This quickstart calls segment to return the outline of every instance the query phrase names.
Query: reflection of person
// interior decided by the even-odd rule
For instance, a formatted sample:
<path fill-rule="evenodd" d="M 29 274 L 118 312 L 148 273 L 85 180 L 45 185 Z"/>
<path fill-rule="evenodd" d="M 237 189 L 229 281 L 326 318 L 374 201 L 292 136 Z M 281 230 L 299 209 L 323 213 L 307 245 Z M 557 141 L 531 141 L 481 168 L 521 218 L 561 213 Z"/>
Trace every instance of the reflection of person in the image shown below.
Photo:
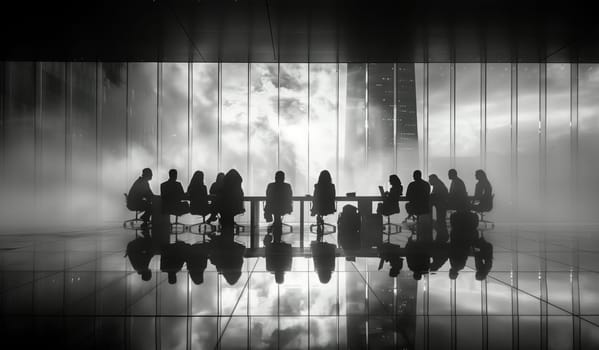
<path fill-rule="evenodd" d="M 266 203 L 264 209 L 264 216 L 267 222 L 274 221 L 272 226 L 275 242 L 280 241 L 282 233 L 282 216 L 292 212 L 292 190 L 290 184 L 284 182 L 285 178 L 285 175 L 283 171 L 277 171 L 275 175 L 275 182 L 268 184 L 266 191 Z"/>
<path fill-rule="evenodd" d="M 313 241 L 311 244 L 311 251 L 312 253 L 314 266 L 319 278 L 320 282 L 324 284 L 328 283 L 332 277 L 332 273 L 335 268 L 335 255 L 336 245 L 324 242 Z"/>
<path fill-rule="evenodd" d="M 152 276 L 152 272 L 149 267 L 149 263 L 154 255 L 154 252 L 152 246 L 152 240 L 148 237 L 141 238 L 139 237 L 134 240 L 128 243 L 126 250 L 126 257 L 129 257 L 130 262 L 132 266 L 141 277 L 145 281 L 149 281 Z"/>
<path fill-rule="evenodd" d="M 448 195 L 448 209 L 452 209 L 455 210 L 462 207 L 468 203 L 468 196 L 465 184 L 458 176 L 456 169 L 450 169 L 448 172 L 448 177 L 451 181 L 450 187 Z"/>
<path fill-rule="evenodd" d="M 468 257 L 469 247 L 470 246 L 452 242 L 450 243 L 449 258 L 450 263 L 449 278 L 451 279 L 455 279 L 458 277 L 459 273 L 465 267 Z"/>
<path fill-rule="evenodd" d="M 179 216 L 184 214 L 189 213 L 189 205 L 185 200 L 185 193 L 180 182 L 177 181 L 177 170 L 172 168 L 169 172 L 169 179 L 161 184 L 161 196 L 163 213 Z"/>
<path fill-rule="evenodd" d="M 222 275 L 229 284 L 232 285 L 236 284 L 241 276 L 241 271 L 243 264 L 243 258 L 245 250 L 245 246 L 234 241 L 232 235 L 222 235 L 214 237 L 210 243 L 210 261 Z"/>
<path fill-rule="evenodd" d="M 399 274 L 403 266 L 403 260 L 400 255 L 400 246 L 394 244 L 388 243 L 384 243 L 378 247 L 378 249 L 380 260 L 378 271 L 382 268 L 385 262 L 389 262 L 390 266 L 389 275 L 391 277 L 397 277 Z"/>
<path fill-rule="evenodd" d="M 475 171 L 475 177 L 478 181 L 475 186 L 475 190 L 474 197 L 472 201 L 472 209 L 476 211 L 481 212 L 490 211 L 492 208 L 492 187 L 488 179 L 486 173 L 480 169 Z"/>
<path fill-rule="evenodd" d="M 475 276 L 477 280 L 485 280 L 492 267 L 493 253 L 493 245 L 485 240 L 482 236 L 481 238 L 476 241 L 474 245 L 474 252 L 476 272 Z"/>
<path fill-rule="evenodd" d="M 452 243 L 469 246 L 471 246 L 478 237 L 478 230 L 477 230 L 479 222 L 478 216 L 474 213 L 468 210 L 463 206 L 458 208 L 450 217 L 450 223 L 451 227 L 450 238 Z M 463 205 L 467 205 L 467 203 L 462 203 Z"/>
<path fill-rule="evenodd" d="M 446 242 L 449 238 L 446 221 L 448 190 L 444 183 L 434 173 L 429 176 L 429 182 L 432 187 L 432 191 L 430 197 L 430 205 L 435 208 L 436 213 L 435 228 L 437 232 L 436 240 L 439 241 Z"/>
<path fill-rule="evenodd" d="M 419 240 L 415 240 L 410 237 L 407 242 L 405 247 L 406 251 L 406 258 L 408 267 L 413 273 L 413 278 L 416 280 L 420 280 L 423 274 L 427 274 L 430 268 L 430 257 L 427 250 L 428 246 L 425 242 Z"/>
<path fill-rule="evenodd" d="M 151 203 L 153 195 L 152 191 L 150 188 L 149 182 L 152 178 L 153 175 L 151 169 L 147 168 L 142 170 L 142 174 L 132 185 L 127 196 L 127 209 L 135 211 L 143 211 L 141 218 L 144 222 L 146 225 L 151 216 Z"/>
<path fill-rule="evenodd" d="M 265 248 L 266 262 L 266 270 L 274 274 L 276 283 L 280 284 L 284 282 L 284 276 L 286 271 L 290 271 L 292 263 L 292 247 L 290 244 L 282 242 L 273 242 L 275 243 L 266 244 Z"/>
<path fill-rule="evenodd" d="M 432 259 L 430 267 L 430 271 L 434 272 L 439 270 L 447 261 L 449 257 L 449 244 L 441 241 L 437 241 L 431 244 L 430 251 L 430 255 Z"/>
<path fill-rule="evenodd" d="M 186 263 L 188 272 L 190 277 L 194 284 L 198 285 L 203 283 L 204 279 L 204 272 L 207 266 L 207 261 L 209 254 L 209 248 L 207 243 L 197 243 L 187 247 L 186 256 Z"/>
<path fill-rule="evenodd" d="M 201 171 L 195 171 L 190 182 L 188 186 L 187 193 L 189 197 L 190 201 L 190 214 L 197 215 L 204 216 L 211 212 L 210 211 L 208 200 L 208 196 L 206 187 L 204 183 L 204 173 Z"/>
<path fill-rule="evenodd" d="M 416 169 L 413 173 L 413 177 L 414 181 L 409 184 L 406 193 L 406 197 L 408 201 L 406 205 L 406 210 L 409 216 L 413 215 L 418 216 L 424 214 L 430 213 L 429 198 L 430 200 L 430 185 L 426 181 L 422 180 L 422 172 Z"/>
<path fill-rule="evenodd" d="M 389 176 L 389 181 L 391 186 L 389 191 L 384 193 L 383 203 L 377 208 L 377 213 L 381 214 L 386 216 L 398 213 L 400 212 L 399 203 L 400 198 L 403 193 L 403 187 L 400 180 L 398 176 L 394 174 Z"/>
<path fill-rule="evenodd" d="M 168 276 L 168 284 L 174 284 L 177 282 L 176 273 L 181 270 L 186 259 L 187 252 L 189 248 L 189 244 L 185 243 L 181 241 L 177 241 L 174 243 L 165 245 L 162 249 L 160 263 L 160 268 L 162 272 L 167 272 Z"/>

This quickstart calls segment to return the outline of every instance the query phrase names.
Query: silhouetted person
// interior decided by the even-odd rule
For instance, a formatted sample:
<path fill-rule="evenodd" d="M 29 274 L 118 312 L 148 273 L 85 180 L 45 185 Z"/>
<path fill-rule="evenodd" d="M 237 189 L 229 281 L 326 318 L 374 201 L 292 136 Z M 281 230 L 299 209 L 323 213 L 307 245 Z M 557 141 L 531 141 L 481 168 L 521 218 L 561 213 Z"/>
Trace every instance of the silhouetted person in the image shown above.
<path fill-rule="evenodd" d="M 210 260 L 217 270 L 225 279 L 229 285 L 234 285 L 238 281 L 242 274 L 241 270 L 243 265 L 243 258 L 245 250 L 245 246 L 234 241 L 232 235 L 222 235 L 214 237 L 210 244 Z"/>
<path fill-rule="evenodd" d="M 429 182 L 432 188 L 432 191 L 430 197 L 430 201 L 431 207 L 434 207 L 436 212 L 435 227 L 437 233 L 436 240 L 439 241 L 446 242 L 449 238 L 447 227 L 446 219 L 448 195 L 448 190 L 444 183 L 440 180 L 436 174 L 431 174 L 429 177 Z"/>
<path fill-rule="evenodd" d="M 186 263 L 188 272 L 190 277 L 194 284 L 198 285 L 203 283 L 204 279 L 204 272 L 207 266 L 207 260 L 209 256 L 209 243 L 195 243 L 197 244 L 190 245 L 186 247 Z"/>
<path fill-rule="evenodd" d="M 160 268 L 162 272 L 167 272 L 168 276 L 168 284 L 175 284 L 177 281 L 176 275 L 182 268 L 186 260 L 187 252 L 189 248 L 189 244 L 185 243 L 181 241 L 176 241 L 175 243 L 164 245 L 162 248 L 160 263 Z"/>
<path fill-rule="evenodd" d="M 332 182 L 331 174 L 327 170 L 323 170 L 320 174 L 317 182 L 314 186 L 313 199 L 312 203 L 311 216 L 317 216 L 317 236 L 320 240 L 324 232 L 324 221 L 323 216 L 331 214 L 336 211 L 335 204 L 335 199 L 336 195 L 335 186 Z"/>
<path fill-rule="evenodd" d="M 150 188 L 149 182 L 152 178 L 153 175 L 151 169 L 146 168 L 142 170 L 142 175 L 134 182 L 127 195 L 127 209 L 135 211 L 144 211 L 140 218 L 141 218 L 146 226 L 151 217 L 153 192 Z"/>
<path fill-rule="evenodd" d="M 177 181 L 177 170 L 171 169 L 169 172 L 169 179 L 161 184 L 161 189 L 162 209 L 163 213 L 180 216 L 189 212 L 189 204 L 185 201 L 185 193 L 180 182 Z"/>
<path fill-rule="evenodd" d="M 313 241 L 311 244 L 311 250 L 313 258 L 314 267 L 318 275 L 320 282 L 324 284 L 328 283 L 330 280 L 333 272 L 335 268 L 335 254 L 336 246 L 330 243 Z"/>
<path fill-rule="evenodd" d="M 488 179 L 486 173 L 480 169 L 475 171 L 475 178 L 478 180 L 475 186 L 475 190 L 474 197 L 472 201 L 472 209 L 478 212 L 484 212 L 492 210 L 492 187 Z"/>
<path fill-rule="evenodd" d="M 394 244 L 388 243 L 384 243 L 378 247 L 378 249 L 380 260 L 378 270 L 382 270 L 381 269 L 386 261 L 390 264 L 389 277 L 397 277 L 399 274 L 403 266 L 403 260 L 400 255 L 400 246 Z"/>
<path fill-rule="evenodd" d="M 430 268 L 430 258 L 428 250 L 428 243 L 410 237 L 407 242 L 405 247 L 406 251 L 406 258 L 408 267 L 413 273 L 413 278 L 416 280 L 420 280 L 423 274 L 427 274 Z"/>
<path fill-rule="evenodd" d="M 409 216 L 418 216 L 430 213 L 430 206 L 429 202 L 430 198 L 430 185 L 426 181 L 422 180 L 422 175 L 421 171 L 417 170 L 413 172 L 413 177 L 414 181 L 410 183 L 407 189 L 406 196 L 408 202 L 406 205 L 406 210 Z"/>
<path fill-rule="evenodd" d="M 464 182 L 459 178 L 456 170 L 451 168 L 448 172 L 448 177 L 451 181 L 450 187 L 448 195 L 448 209 L 456 210 L 458 208 L 462 207 L 466 204 L 468 204 L 468 194 Z"/>
<path fill-rule="evenodd" d="M 482 236 L 481 238 L 476 241 L 474 245 L 474 251 L 475 265 L 476 271 L 475 276 L 476 280 L 485 280 L 492 267 L 493 253 L 493 245 L 485 240 Z"/>
<path fill-rule="evenodd" d="M 276 283 L 281 285 L 284 281 L 285 272 L 291 270 L 292 260 L 292 247 L 290 244 L 281 242 L 275 242 L 265 244 L 266 266 L 266 270 L 274 274 Z"/>
<path fill-rule="evenodd" d="M 187 193 L 190 200 L 190 213 L 194 215 L 199 215 L 203 217 L 210 213 L 210 209 L 208 199 L 207 189 L 204 183 L 204 173 L 201 171 L 195 171 L 190 182 L 188 186 Z"/>
<path fill-rule="evenodd" d="M 274 220 L 272 227 L 275 242 L 280 242 L 282 233 L 282 216 L 291 213 L 293 209 L 292 202 L 292 189 L 290 184 L 284 182 L 285 178 L 285 175 L 283 171 L 277 171 L 275 174 L 275 182 L 268 184 L 266 191 L 266 203 L 264 209 L 264 216 L 267 222 L 270 222 Z"/>
<path fill-rule="evenodd" d="M 219 172 L 216 177 L 215 182 L 210 185 L 209 193 L 212 198 L 210 207 L 211 211 L 211 214 L 207 221 L 209 223 L 216 220 L 218 212 L 219 205 L 218 201 L 222 196 L 222 191 L 224 187 L 224 183 L 225 175 L 223 172 Z"/>
<path fill-rule="evenodd" d="M 234 227 L 234 216 L 245 212 L 243 200 L 244 200 L 244 193 L 241 186 L 242 182 L 242 179 L 239 173 L 235 169 L 231 169 L 226 173 L 224 180 L 224 185 L 219 199 L 217 199 L 218 205 L 218 212 L 221 217 L 222 234 L 229 234 L 233 235 Z"/>
<path fill-rule="evenodd" d="M 403 187 L 399 178 L 397 175 L 394 174 L 389 176 L 389 182 L 391 186 L 388 192 L 385 192 L 383 196 L 383 202 L 377 209 L 377 213 L 387 216 L 390 215 L 395 214 L 400 212 L 399 201 L 403 193 Z"/>
<path fill-rule="evenodd" d="M 152 272 L 149 267 L 149 263 L 154 255 L 151 238 L 147 237 L 143 238 L 139 237 L 128 243 L 125 256 L 128 257 L 132 266 L 144 281 L 149 281 L 152 276 Z"/>

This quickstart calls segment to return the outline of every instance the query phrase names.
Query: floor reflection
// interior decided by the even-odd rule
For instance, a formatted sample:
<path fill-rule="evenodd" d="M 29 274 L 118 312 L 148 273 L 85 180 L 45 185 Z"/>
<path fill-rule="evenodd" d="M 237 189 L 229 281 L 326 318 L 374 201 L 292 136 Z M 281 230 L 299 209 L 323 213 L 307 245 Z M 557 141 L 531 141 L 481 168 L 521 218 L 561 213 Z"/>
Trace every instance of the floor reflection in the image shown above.
<path fill-rule="evenodd" d="M 313 242 L 302 249 L 293 234 L 285 234 L 279 243 L 261 231 L 261 247 L 249 250 L 249 237 L 243 233 L 232 237 L 204 237 L 187 233 L 170 238 L 170 244 L 156 247 L 151 239 L 134 236 L 134 232 L 112 229 L 52 234 L 4 234 L 0 236 L 2 329 L 6 339 L 29 345 L 41 342 L 63 348 L 178 348 L 182 349 L 231 348 L 469 348 L 498 349 L 526 347 L 537 348 L 596 348 L 599 344 L 599 277 L 597 226 L 578 227 L 574 229 L 535 226 L 503 227 L 499 226 L 493 231 L 485 232 L 484 239 L 468 250 L 445 243 L 419 242 L 407 234 L 395 235 L 378 249 L 346 252 L 339 247 L 336 235 L 325 236 L 323 242 Z"/>

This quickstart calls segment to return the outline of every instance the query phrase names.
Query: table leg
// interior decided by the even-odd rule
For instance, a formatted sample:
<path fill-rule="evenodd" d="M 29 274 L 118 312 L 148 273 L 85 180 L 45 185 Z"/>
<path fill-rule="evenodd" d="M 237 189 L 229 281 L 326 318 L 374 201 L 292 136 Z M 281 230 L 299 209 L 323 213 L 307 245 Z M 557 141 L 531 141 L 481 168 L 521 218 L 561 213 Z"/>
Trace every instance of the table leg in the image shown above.
<path fill-rule="evenodd" d="M 300 229 L 299 227 L 300 235 L 300 248 L 304 249 L 304 200 L 300 200 Z"/>

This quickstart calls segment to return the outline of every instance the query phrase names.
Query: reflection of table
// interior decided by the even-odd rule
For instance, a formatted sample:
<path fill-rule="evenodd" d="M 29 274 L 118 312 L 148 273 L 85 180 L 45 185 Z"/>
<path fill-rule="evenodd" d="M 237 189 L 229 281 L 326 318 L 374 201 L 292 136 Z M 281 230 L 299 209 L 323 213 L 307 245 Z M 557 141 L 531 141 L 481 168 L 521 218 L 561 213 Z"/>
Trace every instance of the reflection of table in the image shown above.
<path fill-rule="evenodd" d="M 257 248 L 259 245 L 259 236 L 258 232 L 260 220 L 260 203 L 266 201 L 266 196 L 247 196 L 243 199 L 250 203 L 250 248 Z M 341 196 L 336 198 L 336 202 L 352 202 L 357 203 L 358 210 L 361 215 L 373 214 L 372 203 L 383 201 L 383 197 L 379 196 L 359 196 L 353 197 Z M 295 196 L 291 198 L 295 202 L 299 202 L 300 208 L 299 214 L 300 218 L 299 222 L 300 246 L 302 249 L 304 246 L 305 222 L 305 203 L 313 201 L 311 196 Z M 362 230 L 361 237 L 362 242 L 364 242 L 363 246 L 375 246 L 380 240 L 367 229 Z M 405 197 L 401 197 L 399 201 L 406 201 Z M 380 236 L 382 237 L 382 232 Z"/>
<path fill-rule="evenodd" d="M 155 195 L 152 200 L 152 215 L 151 219 L 152 233 L 152 237 L 153 245 L 155 249 L 159 249 L 162 245 L 170 243 L 170 215 L 162 213 L 161 196 Z"/>

